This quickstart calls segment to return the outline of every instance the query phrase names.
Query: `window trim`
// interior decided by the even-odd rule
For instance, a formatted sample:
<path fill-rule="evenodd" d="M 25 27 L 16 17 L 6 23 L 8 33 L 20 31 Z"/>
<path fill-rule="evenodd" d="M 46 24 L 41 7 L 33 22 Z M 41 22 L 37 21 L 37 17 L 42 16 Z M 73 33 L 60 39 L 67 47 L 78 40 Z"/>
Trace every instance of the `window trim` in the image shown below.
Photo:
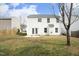
<path fill-rule="evenodd" d="M 42 19 L 40 18 L 38 18 L 38 22 L 42 22 Z"/>
<path fill-rule="evenodd" d="M 37 33 L 34 34 L 38 34 L 38 28 L 35 28 L 35 32 Z"/>
<path fill-rule="evenodd" d="M 58 28 L 55 28 L 55 33 L 58 33 Z"/>
<path fill-rule="evenodd" d="M 34 34 L 34 28 L 32 28 L 32 34 Z"/>
<path fill-rule="evenodd" d="M 47 33 L 47 28 L 44 28 L 44 33 Z"/>
<path fill-rule="evenodd" d="M 59 23 L 59 21 L 60 20 L 56 19 L 56 22 Z"/>
<path fill-rule="evenodd" d="M 32 34 L 38 34 L 38 28 L 32 28 Z"/>
<path fill-rule="evenodd" d="M 50 23 L 50 18 L 47 18 L 47 23 Z"/>

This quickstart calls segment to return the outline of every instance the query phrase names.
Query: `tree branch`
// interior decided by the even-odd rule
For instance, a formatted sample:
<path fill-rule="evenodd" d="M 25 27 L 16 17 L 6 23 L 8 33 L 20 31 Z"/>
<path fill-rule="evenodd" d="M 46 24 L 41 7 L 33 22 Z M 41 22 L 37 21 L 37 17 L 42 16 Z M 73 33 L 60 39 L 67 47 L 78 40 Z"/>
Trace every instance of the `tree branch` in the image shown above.
<path fill-rule="evenodd" d="M 53 12 L 56 19 L 62 22 L 62 20 L 61 20 L 57 17 L 55 13 L 54 6 L 51 8 L 53 8 Z M 61 15 L 61 12 L 60 13 Z"/>
<path fill-rule="evenodd" d="M 65 9 L 65 13 L 67 17 L 68 19 L 69 17 L 69 16 L 66 11 Z"/>
<path fill-rule="evenodd" d="M 68 21 L 68 30 L 70 27 L 71 20 L 72 12 L 73 2 L 72 4 L 71 2 L 70 9 Z"/>
<path fill-rule="evenodd" d="M 64 7 L 64 3 L 63 3 L 61 8 L 62 14 L 62 16 L 61 14 L 62 18 L 65 29 L 67 29 L 67 25 L 65 23 L 65 16 L 64 12 L 65 8 Z"/>
<path fill-rule="evenodd" d="M 75 22 L 79 20 L 79 16 L 78 19 L 76 16 L 76 19 L 69 25 L 71 25 Z"/>

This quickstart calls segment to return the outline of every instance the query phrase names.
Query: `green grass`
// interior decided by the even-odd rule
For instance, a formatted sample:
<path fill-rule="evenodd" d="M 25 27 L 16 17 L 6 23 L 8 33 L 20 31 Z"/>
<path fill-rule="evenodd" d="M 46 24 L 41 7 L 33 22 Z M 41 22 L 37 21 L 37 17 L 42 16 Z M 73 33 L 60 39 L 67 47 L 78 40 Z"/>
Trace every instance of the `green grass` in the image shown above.
<path fill-rule="evenodd" d="M 38 37 L 34 38 L 36 37 L 32 37 L 28 38 L 30 37 L 26 38 L 28 37 L 16 36 L 0 36 L 0 55 L 6 56 L 4 55 L 15 56 L 75 56 L 73 55 L 78 56 L 79 56 L 79 38 L 77 38 L 71 37 L 71 46 L 70 47 L 66 46 L 66 37 L 64 36 L 44 36 Z"/>

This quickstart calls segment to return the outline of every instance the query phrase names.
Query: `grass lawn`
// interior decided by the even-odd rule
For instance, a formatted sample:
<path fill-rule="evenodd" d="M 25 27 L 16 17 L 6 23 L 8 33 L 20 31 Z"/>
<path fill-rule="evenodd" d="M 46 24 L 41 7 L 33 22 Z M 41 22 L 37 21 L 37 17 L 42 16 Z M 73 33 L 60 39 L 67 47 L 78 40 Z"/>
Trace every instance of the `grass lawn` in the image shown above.
<path fill-rule="evenodd" d="M 71 37 L 71 46 L 69 47 L 65 45 L 66 43 L 66 37 L 64 36 L 45 36 L 41 37 L 43 36 L 39 37 L 34 38 L 36 37 L 28 37 L 14 36 L 0 36 L 0 55 L 4 55 L 15 56 L 64 56 L 62 55 L 67 56 L 67 55 L 71 56 L 78 55 L 79 57 L 79 38 L 77 38 Z"/>

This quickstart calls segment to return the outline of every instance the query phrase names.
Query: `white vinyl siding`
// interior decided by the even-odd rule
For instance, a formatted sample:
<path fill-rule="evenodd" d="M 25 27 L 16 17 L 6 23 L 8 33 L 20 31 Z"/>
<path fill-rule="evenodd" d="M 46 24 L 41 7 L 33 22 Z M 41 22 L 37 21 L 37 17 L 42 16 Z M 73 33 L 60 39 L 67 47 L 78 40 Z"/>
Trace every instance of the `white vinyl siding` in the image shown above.
<path fill-rule="evenodd" d="M 38 23 L 38 18 L 28 18 L 27 25 L 27 34 L 28 36 L 33 35 L 60 35 L 60 24 L 56 22 L 56 19 L 54 18 L 50 18 L 50 23 L 47 23 L 47 18 L 41 18 L 42 20 L 41 24 L 39 21 Z M 55 32 L 55 28 L 58 28 L 58 33 Z M 32 34 L 32 28 L 34 28 L 34 34 Z M 43 28 L 48 28 L 46 29 Z M 38 29 L 35 29 L 36 28 Z M 52 32 L 52 33 L 51 34 L 51 32 Z"/>

